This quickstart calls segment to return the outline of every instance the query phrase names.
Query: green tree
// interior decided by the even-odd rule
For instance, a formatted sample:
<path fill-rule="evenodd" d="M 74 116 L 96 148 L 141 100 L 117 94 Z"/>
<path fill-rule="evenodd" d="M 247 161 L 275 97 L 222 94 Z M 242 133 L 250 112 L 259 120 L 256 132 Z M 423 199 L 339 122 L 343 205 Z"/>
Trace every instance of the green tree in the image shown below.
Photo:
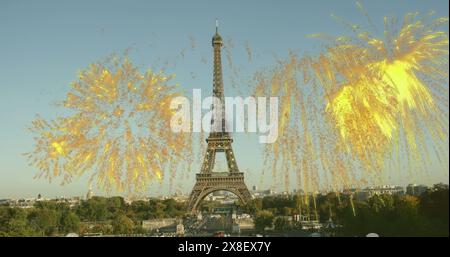
<path fill-rule="evenodd" d="M 257 212 L 254 218 L 255 229 L 260 232 L 264 232 L 267 227 L 272 227 L 274 216 L 272 212 L 264 210 Z"/>
<path fill-rule="evenodd" d="M 127 211 L 127 216 L 128 216 L 135 220 L 145 220 L 150 218 L 151 216 L 149 202 L 140 200 L 141 201 L 135 201 L 130 204 L 130 207 L 128 213 Z"/>
<path fill-rule="evenodd" d="M 152 218 L 162 218 L 166 217 L 166 214 L 164 210 L 166 209 L 166 205 L 161 202 L 160 200 L 154 199 L 150 199 L 149 202 L 150 212 L 152 216 Z"/>
<path fill-rule="evenodd" d="M 0 235 L 5 236 L 30 236 L 39 235 L 37 231 L 30 226 L 27 218 L 28 214 L 26 210 L 18 208 L 2 207 L 0 209 Z"/>
<path fill-rule="evenodd" d="M 82 219 L 80 220 L 89 221 L 103 221 L 108 219 L 111 215 L 109 211 L 108 210 L 108 206 L 106 198 L 102 197 L 92 197 L 91 199 L 84 201 L 81 202 L 76 211 L 77 215 Z"/>
<path fill-rule="evenodd" d="M 183 215 L 185 207 L 185 205 L 181 203 L 176 202 L 174 199 L 167 199 L 162 202 L 165 206 L 164 213 L 165 211 L 166 216 L 171 217 L 179 217 Z"/>
<path fill-rule="evenodd" d="M 65 211 L 67 212 L 63 212 L 60 219 L 60 232 L 68 233 L 70 232 L 74 232 L 78 233 L 80 229 L 80 220 L 79 218 L 74 212 L 70 211 Z"/>
<path fill-rule="evenodd" d="M 242 209 L 244 213 L 250 214 L 251 215 L 255 215 L 258 211 L 262 210 L 262 199 L 260 198 L 255 198 L 244 204 L 240 202 L 237 204 L 238 208 Z"/>
<path fill-rule="evenodd" d="M 432 218 L 420 213 L 420 204 L 424 204 L 424 199 L 429 196 L 424 195 L 422 199 L 414 196 L 395 196 L 386 194 L 384 195 L 375 195 L 366 201 L 359 202 L 355 200 L 354 205 L 356 216 L 353 214 L 352 207 L 348 200 L 338 208 L 336 217 L 338 221 L 343 227 L 340 232 L 344 235 L 349 236 L 364 236 L 372 232 L 376 233 L 382 236 L 410 236 L 443 235 L 448 234 L 448 226 L 439 232 L 437 228 L 442 228 L 442 223 L 436 224 L 436 217 Z M 442 196 L 442 201 L 437 206 L 433 201 L 427 202 L 427 209 L 428 211 L 434 208 L 445 208 L 445 204 L 449 204 L 444 202 L 445 196 Z M 438 215 L 446 211 L 441 210 L 433 212 Z M 446 218 L 442 217 L 443 221 L 448 223 L 448 215 Z"/>
<path fill-rule="evenodd" d="M 276 217 L 274 221 L 274 226 L 275 230 L 282 231 L 289 230 L 290 228 L 290 224 L 289 220 L 285 217 Z"/>
<path fill-rule="evenodd" d="M 111 217 L 115 216 L 119 213 L 124 214 L 126 211 L 126 204 L 123 198 L 121 197 L 110 197 L 112 198 L 108 198 L 106 202 L 106 207 L 108 211 L 108 216 Z"/>
<path fill-rule="evenodd" d="M 51 209 L 47 209 L 46 208 L 42 209 L 36 209 L 31 212 L 28 217 L 29 221 L 31 227 L 38 231 L 43 235 L 51 236 L 58 232 L 57 230 L 58 226 L 58 215 L 57 211 Z"/>
<path fill-rule="evenodd" d="M 404 236 L 419 236 L 423 235 L 423 229 L 424 229 L 422 216 L 420 218 L 419 211 L 419 199 L 416 197 L 407 195 L 402 197 L 397 197 L 395 200 L 395 207 L 393 213 L 394 218 L 391 219 L 393 224 L 391 224 L 392 229 L 386 232 L 391 236 L 396 236 L 400 232 Z"/>
<path fill-rule="evenodd" d="M 122 214 L 120 214 L 112 221 L 112 225 L 113 231 L 115 234 L 130 234 L 133 232 L 134 228 L 134 224 L 133 220 Z"/>
<path fill-rule="evenodd" d="M 294 209 L 289 207 L 283 207 L 281 210 L 281 215 L 285 216 L 289 216 L 293 214 L 294 213 Z"/>
<path fill-rule="evenodd" d="M 294 195 L 292 200 L 293 202 L 293 206 L 292 206 L 294 210 L 299 211 L 301 207 L 302 203 L 302 199 L 301 195 L 297 194 L 295 195 Z"/>
<path fill-rule="evenodd" d="M 421 197 L 419 205 L 419 213 L 423 216 L 426 221 L 429 233 L 430 234 L 436 236 L 449 236 L 449 192 L 448 188 L 442 188 L 438 186 L 433 189 L 435 190 L 424 193 Z"/>
<path fill-rule="evenodd" d="M 93 227 L 89 228 L 85 228 L 87 227 L 82 228 L 82 232 L 85 233 L 100 233 L 104 235 L 112 234 L 113 233 L 112 228 L 112 226 L 103 222 L 96 224 Z"/>

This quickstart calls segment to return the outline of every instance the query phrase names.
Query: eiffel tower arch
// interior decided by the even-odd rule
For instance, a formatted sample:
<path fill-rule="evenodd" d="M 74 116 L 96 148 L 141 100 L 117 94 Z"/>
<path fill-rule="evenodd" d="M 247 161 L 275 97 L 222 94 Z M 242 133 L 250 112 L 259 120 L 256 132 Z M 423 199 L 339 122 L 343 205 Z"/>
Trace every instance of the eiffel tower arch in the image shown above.
<path fill-rule="evenodd" d="M 197 210 L 197 208 L 203 199 L 208 195 L 216 191 L 227 191 L 232 193 L 237 196 L 242 203 L 247 203 L 251 198 L 250 192 L 248 190 L 243 180 L 243 174 L 240 174 L 242 178 L 236 177 L 235 180 L 225 177 L 221 178 L 219 177 L 213 176 L 206 179 L 197 176 L 197 182 L 192 191 L 188 205 L 188 209 L 193 212 Z"/>
<path fill-rule="evenodd" d="M 212 44 L 214 52 L 213 92 L 213 95 L 221 100 L 221 109 L 213 108 L 211 127 L 221 124 L 219 128 L 211 131 L 207 139 L 207 149 L 201 169 L 200 173 L 196 174 L 196 181 L 189 198 L 188 211 L 195 212 L 200 202 L 210 193 L 221 190 L 228 191 L 236 195 L 243 204 L 247 203 L 252 197 L 244 181 L 244 173 L 239 171 L 232 147 L 233 140 L 230 134 L 225 129 L 226 125 L 224 99 L 223 81 L 222 77 L 221 56 L 222 39 L 218 32 L 218 27 L 216 22 L 216 32 L 212 39 Z M 218 172 L 213 172 L 217 152 L 224 152 L 226 157 L 228 171 Z M 222 123 L 215 123 L 220 120 Z"/>

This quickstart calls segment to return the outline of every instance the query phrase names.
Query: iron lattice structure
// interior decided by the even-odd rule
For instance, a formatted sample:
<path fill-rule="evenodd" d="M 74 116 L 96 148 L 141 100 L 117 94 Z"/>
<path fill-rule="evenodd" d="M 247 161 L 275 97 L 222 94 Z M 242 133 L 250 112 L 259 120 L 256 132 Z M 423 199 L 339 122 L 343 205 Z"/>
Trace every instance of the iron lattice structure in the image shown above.
<path fill-rule="evenodd" d="M 236 195 L 244 204 L 251 200 L 251 195 L 244 181 L 244 173 L 239 171 L 232 148 L 232 144 L 233 140 L 229 133 L 225 129 L 226 126 L 223 81 L 222 76 L 221 53 L 221 49 L 223 42 L 221 37 L 218 33 L 217 24 L 216 25 L 216 32 L 212 39 L 212 44 L 214 52 L 213 90 L 213 95 L 221 101 L 220 109 L 213 107 L 211 125 L 211 132 L 206 140 L 207 144 L 207 149 L 201 169 L 200 173 L 196 174 L 196 182 L 191 192 L 188 204 L 188 211 L 195 212 L 200 202 L 210 193 L 221 190 L 228 191 Z M 228 171 L 224 172 L 213 172 L 217 152 L 224 152 L 226 157 Z"/>

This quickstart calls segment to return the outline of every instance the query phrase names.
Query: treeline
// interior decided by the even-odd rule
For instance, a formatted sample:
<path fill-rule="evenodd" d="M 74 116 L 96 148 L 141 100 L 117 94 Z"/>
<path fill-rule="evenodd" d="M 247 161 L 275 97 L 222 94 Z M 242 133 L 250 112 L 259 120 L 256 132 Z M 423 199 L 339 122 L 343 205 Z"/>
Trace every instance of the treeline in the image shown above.
<path fill-rule="evenodd" d="M 80 204 L 71 208 L 68 203 L 59 203 L 55 201 L 40 201 L 35 203 L 34 207 L 25 209 L 6 206 L 0 206 L 0 236 L 49 236 L 64 235 L 68 233 L 77 233 L 81 234 L 92 233 L 116 234 L 144 233 L 139 223 L 143 220 L 157 218 L 180 217 L 185 213 L 185 204 L 179 203 L 172 199 L 163 200 L 151 199 L 148 201 L 136 201 L 127 205 L 122 197 L 113 197 L 109 198 L 101 197 L 94 197 L 88 200 L 79 202 Z"/>
<path fill-rule="evenodd" d="M 449 189 L 436 187 L 419 197 L 407 195 L 376 195 L 364 201 L 353 200 L 347 195 L 339 195 L 332 193 L 306 198 L 300 195 L 282 196 L 270 196 L 253 200 L 245 206 L 240 205 L 241 210 L 253 216 L 256 230 L 262 231 L 271 226 L 280 231 L 295 230 L 299 228 L 299 223 L 290 222 L 287 216 L 300 213 L 304 215 L 309 214 L 313 218 L 318 217 L 320 222 L 324 223 L 331 218 L 335 224 L 339 224 L 336 234 L 343 236 L 364 236 L 370 233 L 377 233 L 381 236 L 449 236 Z M 119 234 L 144 233 L 141 227 L 141 221 L 156 218 L 181 217 L 186 214 L 184 203 L 179 203 L 172 199 L 163 200 L 153 199 L 146 201 L 137 201 L 127 204 L 122 197 L 94 197 L 71 208 L 67 203 L 59 203 L 55 201 L 41 201 L 36 203 L 34 207 L 25 209 L 0 205 L 0 236 L 47 236 L 64 235 L 71 232 L 82 234 L 92 233 Z M 206 203 L 210 210 L 214 205 Z"/>
<path fill-rule="evenodd" d="M 340 234 L 346 236 L 363 236 L 373 232 L 383 236 L 449 236 L 449 189 L 439 189 L 428 191 L 419 197 L 406 195 L 402 196 L 380 195 L 373 196 L 369 200 L 360 202 L 354 202 L 354 213 L 350 203 L 346 202 L 343 206 L 337 209 L 336 218 L 339 223 L 343 225 Z"/>
<path fill-rule="evenodd" d="M 317 217 L 322 224 L 331 218 L 334 223 L 340 225 L 336 231 L 337 235 L 344 236 L 364 236 L 370 233 L 376 233 L 382 236 L 449 236 L 449 188 L 442 188 L 438 186 L 419 196 L 382 194 L 384 195 L 375 195 L 364 201 L 351 200 L 349 195 L 338 195 L 334 193 L 305 198 L 299 195 L 289 196 L 271 196 L 260 199 L 254 199 L 250 204 L 241 207 L 254 216 L 256 230 L 262 231 L 268 227 L 273 227 L 277 230 L 286 230 L 299 227 L 296 223 L 289 222 L 285 216 L 302 213 L 304 215 L 308 214 L 313 218 Z"/>

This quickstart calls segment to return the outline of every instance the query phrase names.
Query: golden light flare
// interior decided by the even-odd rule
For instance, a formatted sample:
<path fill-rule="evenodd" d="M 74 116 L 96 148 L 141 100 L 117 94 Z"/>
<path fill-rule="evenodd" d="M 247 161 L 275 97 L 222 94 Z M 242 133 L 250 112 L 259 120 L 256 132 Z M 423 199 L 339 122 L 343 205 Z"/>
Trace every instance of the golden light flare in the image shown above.
<path fill-rule="evenodd" d="M 287 59 L 279 62 L 272 70 L 256 73 L 254 91 L 255 96 L 279 96 L 279 135 L 276 143 L 265 146 L 264 169 L 273 171 L 271 178 L 276 182 L 281 177 L 288 192 L 294 174 L 297 189 L 303 192 L 307 212 L 315 193 L 322 189 L 336 190 L 388 183 L 385 178 L 396 172 L 403 177 L 410 176 L 414 173 L 426 173 L 429 167 L 438 168 L 435 160 L 442 161 L 448 153 L 448 78 L 448 33 L 438 27 L 448 23 L 448 18 L 438 18 L 428 22 L 432 14 L 420 20 L 416 13 L 406 15 L 399 27 L 393 18 L 384 18 L 385 30 L 382 37 L 375 37 L 368 31 L 362 31 L 361 26 L 353 25 L 338 18 L 338 20 L 351 28 L 355 35 L 333 37 L 317 34 L 313 36 L 328 40 L 329 44 L 316 56 L 298 56 L 291 53 Z M 357 7 L 363 10 L 372 28 L 375 27 L 360 3 Z M 415 178 L 408 177 L 412 182 Z"/>
<path fill-rule="evenodd" d="M 190 153 L 191 139 L 188 133 L 173 134 L 170 129 L 170 120 L 173 112 L 169 107 L 172 98 L 179 95 L 178 86 L 170 82 L 174 76 L 148 70 L 142 74 L 128 59 L 115 56 L 110 60 L 93 64 L 79 73 L 78 79 L 71 84 L 71 88 L 66 97 L 60 104 L 68 114 L 49 121 L 37 116 L 29 130 L 33 133 L 35 143 L 33 151 L 26 154 L 30 164 L 39 169 L 38 177 L 42 176 L 50 180 L 57 177 L 62 177 L 62 183 L 70 182 L 73 177 L 77 177 L 90 172 L 90 181 L 107 191 L 112 190 L 136 192 L 147 190 L 150 181 L 163 179 L 164 171 L 170 171 L 174 177 L 175 166 L 187 159 L 186 154 Z"/>
<path fill-rule="evenodd" d="M 405 140 L 406 146 L 405 150 L 418 164 L 427 159 L 426 147 L 442 147 L 442 142 L 448 134 L 448 111 L 444 111 L 448 105 L 448 35 L 443 31 L 436 30 L 437 26 L 448 23 L 448 18 L 438 18 L 428 24 L 417 18 L 418 13 L 406 15 L 400 28 L 396 34 L 395 23 L 384 20 L 385 25 L 384 38 L 377 38 L 366 31 L 360 31 L 360 26 L 352 25 L 356 37 L 337 37 L 332 45 L 311 64 L 317 78 L 328 94 L 326 113 L 339 132 L 340 142 L 371 170 L 380 170 L 384 168 L 386 158 L 390 156 L 401 140 Z"/>

